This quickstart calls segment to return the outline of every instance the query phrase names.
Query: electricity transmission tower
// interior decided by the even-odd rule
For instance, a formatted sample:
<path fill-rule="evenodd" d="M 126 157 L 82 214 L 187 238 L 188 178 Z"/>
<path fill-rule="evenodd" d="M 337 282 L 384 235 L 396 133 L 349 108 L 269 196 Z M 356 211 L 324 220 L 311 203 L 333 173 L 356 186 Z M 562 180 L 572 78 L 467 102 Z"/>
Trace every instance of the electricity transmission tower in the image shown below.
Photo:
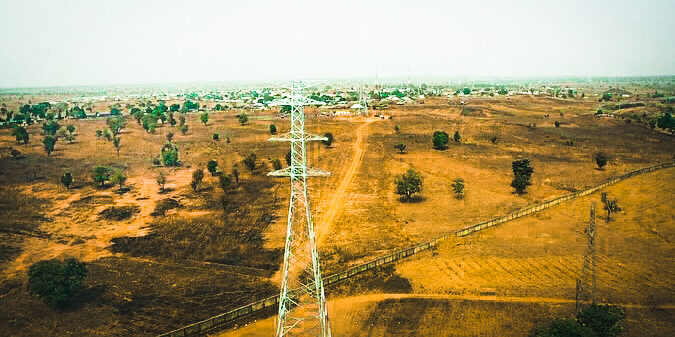
<path fill-rule="evenodd" d="M 364 95 L 363 85 L 359 85 L 359 103 L 360 107 L 359 110 L 359 114 L 362 116 L 368 116 L 368 114 L 367 95 Z"/>
<path fill-rule="evenodd" d="M 587 240 L 587 245 L 584 253 L 582 270 L 580 277 L 577 281 L 577 302 L 576 306 L 578 312 L 580 308 L 580 302 L 595 301 L 596 275 L 595 236 L 596 237 L 595 219 L 596 215 L 595 207 L 595 203 L 592 202 L 590 212 L 590 219 L 588 227 L 584 230 Z"/>
<path fill-rule="evenodd" d="M 285 176 L 290 177 L 291 189 L 288 218 L 278 315 L 276 326 L 276 336 L 317 336 L 326 337 L 331 335 L 325 304 L 325 297 L 316 242 L 316 238 L 308 194 L 308 176 L 328 176 L 328 172 L 307 167 L 306 158 L 306 141 L 327 140 L 322 136 L 306 134 L 304 127 L 304 106 L 320 103 L 302 96 L 303 90 L 317 84 L 295 81 L 290 83 L 290 97 L 282 102 L 276 102 L 275 105 L 288 105 L 292 108 L 290 114 L 291 128 L 290 132 L 281 136 L 270 138 L 271 141 L 285 141 L 290 143 L 291 162 L 289 167 L 268 173 L 269 176 Z"/>

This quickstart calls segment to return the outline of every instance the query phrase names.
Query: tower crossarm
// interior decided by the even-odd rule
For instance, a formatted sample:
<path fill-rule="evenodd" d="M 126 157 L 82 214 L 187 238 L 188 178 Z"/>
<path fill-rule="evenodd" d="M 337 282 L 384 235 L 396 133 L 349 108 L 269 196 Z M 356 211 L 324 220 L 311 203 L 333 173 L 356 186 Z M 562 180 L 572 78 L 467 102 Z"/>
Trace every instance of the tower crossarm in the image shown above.
<path fill-rule="evenodd" d="M 268 141 L 297 141 L 297 136 L 296 136 L 291 133 L 287 133 L 282 135 L 268 138 Z M 304 135 L 304 140 L 307 141 L 325 141 L 329 139 L 325 136 L 306 133 Z"/>
<path fill-rule="evenodd" d="M 330 175 L 330 172 L 319 169 L 313 168 L 306 168 L 306 174 L 298 173 L 293 174 L 293 176 L 300 177 L 325 177 Z M 270 172 L 267 174 L 268 176 L 287 177 L 291 177 L 292 175 L 290 166 L 283 169 Z"/>

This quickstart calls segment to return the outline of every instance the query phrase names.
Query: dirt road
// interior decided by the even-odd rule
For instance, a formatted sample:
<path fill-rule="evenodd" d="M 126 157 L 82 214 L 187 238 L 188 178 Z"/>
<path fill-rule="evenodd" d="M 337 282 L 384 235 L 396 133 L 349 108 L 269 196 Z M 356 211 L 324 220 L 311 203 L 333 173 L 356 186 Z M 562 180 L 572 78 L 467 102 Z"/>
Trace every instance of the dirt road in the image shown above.
<path fill-rule="evenodd" d="M 329 232 L 334 219 L 338 211 L 342 208 L 344 197 L 356 174 L 361 164 L 365 149 L 364 141 L 367 136 L 367 126 L 378 119 L 373 118 L 364 119 L 364 123 L 356 129 L 356 139 L 353 145 L 354 152 L 350 164 L 343 173 L 343 177 L 333 195 L 326 210 L 315 224 L 317 233 L 317 244 L 320 244 L 324 237 Z"/>

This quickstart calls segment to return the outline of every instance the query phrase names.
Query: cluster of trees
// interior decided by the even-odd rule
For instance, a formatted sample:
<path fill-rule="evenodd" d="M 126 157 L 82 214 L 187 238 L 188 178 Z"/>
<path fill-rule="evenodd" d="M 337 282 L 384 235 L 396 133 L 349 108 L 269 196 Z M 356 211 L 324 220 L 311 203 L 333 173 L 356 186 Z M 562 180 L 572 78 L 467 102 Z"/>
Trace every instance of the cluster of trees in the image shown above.
<path fill-rule="evenodd" d="M 95 182 L 99 183 L 101 187 L 104 187 L 106 182 L 109 182 L 115 185 L 118 185 L 120 191 L 122 191 L 127 178 L 123 170 L 121 169 L 114 169 L 108 166 L 96 165 L 92 173 L 92 177 Z"/>
<path fill-rule="evenodd" d="M 558 318 L 547 324 L 536 327 L 531 331 L 530 336 L 535 337 L 614 337 L 619 335 L 623 330 L 620 324 L 625 317 L 625 311 L 621 307 L 613 305 L 601 305 L 592 303 L 580 311 L 575 318 Z"/>
<path fill-rule="evenodd" d="M 30 293 L 36 296 L 52 308 L 64 308 L 71 304 L 84 286 L 84 280 L 87 274 L 86 264 L 71 258 L 63 261 L 55 260 L 48 260 L 40 261 L 30 266 L 28 273 L 28 288 Z"/>
<path fill-rule="evenodd" d="M 96 138 L 103 138 L 106 140 L 111 142 L 119 158 L 119 152 L 121 148 L 121 139 L 120 135 L 121 131 L 126 125 L 126 120 L 121 116 L 116 117 L 111 117 L 106 120 L 106 128 L 102 130 L 96 130 Z"/>
<path fill-rule="evenodd" d="M 435 131 L 432 137 L 432 147 L 437 150 L 444 150 L 448 148 L 449 134 L 444 131 Z M 453 140 L 457 143 L 461 143 L 462 137 L 459 131 L 456 131 L 453 135 Z"/>

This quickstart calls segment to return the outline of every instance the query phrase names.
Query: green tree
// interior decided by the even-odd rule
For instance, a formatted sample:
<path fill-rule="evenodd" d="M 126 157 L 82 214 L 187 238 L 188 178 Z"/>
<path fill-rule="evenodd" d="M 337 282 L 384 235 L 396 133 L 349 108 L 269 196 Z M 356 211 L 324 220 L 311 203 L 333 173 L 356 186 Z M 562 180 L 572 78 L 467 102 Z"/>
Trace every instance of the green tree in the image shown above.
<path fill-rule="evenodd" d="M 577 316 L 577 320 L 581 326 L 590 328 L 599 337 L 611 337 L 618 336 L 623 330 L 619 324 L 625 317 L 625 311 L 621 307 L 613 305 L 601 305 L 593 303 L 584 308 Z"/>
<path fill-rule="evenodd" d="M 249 120 L 248 116 L 244 113 L 240 113 L 242 114 L 237 115 L 237 117 L 241 125 L 243 125 L 247 124 Z"/>
<path fill-rule="evenodd" d="M 207 165 L 207 169 L 212 175 L 212 176 L 216 174 L 218 170 L 218 164 L 216 160 L 214 159 L 212 159 L 208 161 Z"/>
<path fill-rule="evenodd" d="M 252 153 L 244 159 L 244 165 L 251 171 L 255 170 L 256 166 L 256 162 L 257 158 L 255 154 L 253 153 Z"/>
<path fill-rule="evenodd" d="M 54 136 L 60 128 L 60 125 L 55 121 L 51 121 L 44 123 L 42 127 L 45 134 Z"/>
<path fill-rule="evenodd" d="M 209 115 L 206 111 L 201 114 L 200 115 L 200 121 L 205 125 L 207 124 L 209 119 Z"/>
<path fill-rule="evenodd" d="M 181 105 L 173 103 L 175 104 L 171 104 L 170 109 L 170 111 L 174 112 L 178 112 L 180 110 L 180 106 Z"/>
<path fill-rule="evenodd" d="M 464 186 L 465 188 L 464 180 L 461 178 L 456 178 L 451 185 L 452 188 L 456 198 L 459 199 L 463 199 L 464 197 Z"/>
<path fill-rule="evenodd" d="M 17 142 L 22 143 L 25 145 L 27 145 L 29 141 L 29 134 L 24 126 L 17 126 L 15 127 L 14 127 L 12 132 L 15 137 Z"/>
<path fill-rule="evenodd" d="M 393 147 L 396 148 L 398 151 L 399 149 L 400 154 L 401 154 L 405 153 L 407 146 L 405 143 L 401 142 L 399 143 L 398 143 Z"/>
<path fill-rule="evenodd" d="M 180 115 L 179 118 L 179 126 L 181 127 L 185 125 L 186 123 L 186 117 L 184 115 Z"/>
<path fill-rule="evenodd" d="M 213 140 L 218 141 L 220 140 L 220 134 L 218 133 L 213 133 L 212 138 Z"/>
<path fill-rule="evenodd" d="M 64 261 L 54 260 L 48 260 L 40 261 L 30 266 L 28 273 L 28 288 L 30 293 L 37 296 L 48 305 L 54 308 L 63 308 L 70 305 L 82 288 L 87 271 L 86 264 L 71 258 Z"/>
<path fill-rule="evenodd" d="M 600 170 L 604 170 L 604 168 L 606 165 L 608 161 L 608 159 L 606 155 L 602 152 L 598 152 L 595 156 L 595 160 L 596 164 Z"/>
<path fill-rule="evenodd" d="M 112 172 L 112 168 L 105 166 L 97 165 L 94 169 L 93 173 L 93 177 L 94 181 L 101 184 L 101 186 L 104 186 L 105 182 L 109 180 L 110 180 Z"/>
<path fill-rule="evenodd" d="M 670 130 L 672 131 L 675 126 L 675 120 L 673 117 L 671 112 L 669 111 L 668 111 L 662 115 L 657 119 L 656 124 L 659 128 L 666 130 Z"/>
<path fill-rule="evenodd" d="M 405 174 L 397 175 L 395 182 L 396 186 L 395 193 L 404 197 L 409 201 L 413 195 L 422 191 L 423 182 L 423 178 L 420 173 L 411 168 Z"/>
<path fill-rule="evenodd" d="M 166 136 L 168 142 L 172 142 L 174 135 L 174 133 L 170 132 L 168 132 Z"/>
<path fill-rule="evenodd" d="M 615 199 L 610 199 L 608 196 L 607 192 L 602 192 L 601 195 L 601 201 L 603 204 L 603 208 L 606 210 L 607 214 L 607 222 L 611 221 L 610 220 L 610 217 L 612 213 L 620 212 L 622 210 L 619 206 L 618 203 L 618 199 L 614 198 Z"/>
<path fill-rule="evenodd" d="M 432 137 L 432 144 L 434 149 L 438 150 L 442 150 L 447 149 L 447 146 L 449 138 L 449 134 L 443 131 L 435 131 Z"/>
<path fill-rule="evenodd" d="M 332 144 L 334 141 L 334 137 L 332 133 L 328 132 L 323 135 L 326 139 L 321 141 L 323 145 L 327 148 L 330 148 Z"/>
<path fill-rule="evenodd" d="M 270 124 L 269 129 L 270 134 L 275 135 L 277 132 L 277 128 L 274 124 Z"/>
<path fill-rule="evenodd" d="M 554 124 L 555 127 L 558 128 L 560 127 L 560 122 L 559 121 L 555 121 Z"/>
<path fill-rule="evenodd" d="M 511 186 L 515 188 L 517 193 L 521 194 L 525 193 L 527 186 L 531 185 L 530 181 L 531 175 L 534 171 L 529 160 L 530 159 L 520 159 L 512 162 L 512 169 L 514 176 Z"/>
<path fill-rule="evenodd" d="M 178 165 L 179 161 L 178 148 L 174 144 L 170 143 L 165 143 L 161 150 L 161 155 L 162 161 L 165 166 L 174 166 Z"/>
<path fill-rule="evenodd" d="M 62 175 L 60 180 L 63 185 L 69 190 L 70 187 L 73 181 L 73 178 L 71 173 L 67 171 Z"/>
<path fill-rule="evenodd" d="M 111 183 L 112 183 L 119 186 L 119 190 L 122 191 L 124 183 L 126 182 L 127 178 L 122 169 L 116 169 L 112 174 L 110 178 Z"/>
<path fill-rule="evenodd" d="M 117 136 L 112 139 L 113 146 L 115 147 L 117 155 L 117 157 L 119 157 L 119 153 L 121 146 L 121 140 L 119 136 Z"/>
<path fill-rule="evenodd" d="M 197 169 L 193 172 L 191 184 L 192 189 L 196 192 L 198 191 L 204 176 L 204 171 L 201 169 Z"/>
<path fill-rule="evenodd" d="M 464 95 L 468 95 L 471 94 L 471 89 L 467 87 L 463 88 L 463 93 Z"/>
<path fill-rule="evenodd" d="M 456 131 L 453 136 L 453 140 L 457 143 L 460 143 L 461 141 L 461 133 L 460 135 L 459 131 Z"/>
<path fill-rule="evenodd" d="M 70 124 L 66 126 L 66 128 L 70 134 L 73 134 L 75 132 L 76 128 L 74 125 Z"/>
<path fill-rule="evenodd" d="M 44 148 L 48 156 L 54 151 L 54 148 L 57 141 L 57 138 L 53 136 L 48 134 L 42 140 Z"/>
<path fill-rule="evenodd" d="M 179 129 L 183 135 L 187 134 L 188 130 L 188 125 L 186 124 L 181 126 L 180 125 Z"/>

